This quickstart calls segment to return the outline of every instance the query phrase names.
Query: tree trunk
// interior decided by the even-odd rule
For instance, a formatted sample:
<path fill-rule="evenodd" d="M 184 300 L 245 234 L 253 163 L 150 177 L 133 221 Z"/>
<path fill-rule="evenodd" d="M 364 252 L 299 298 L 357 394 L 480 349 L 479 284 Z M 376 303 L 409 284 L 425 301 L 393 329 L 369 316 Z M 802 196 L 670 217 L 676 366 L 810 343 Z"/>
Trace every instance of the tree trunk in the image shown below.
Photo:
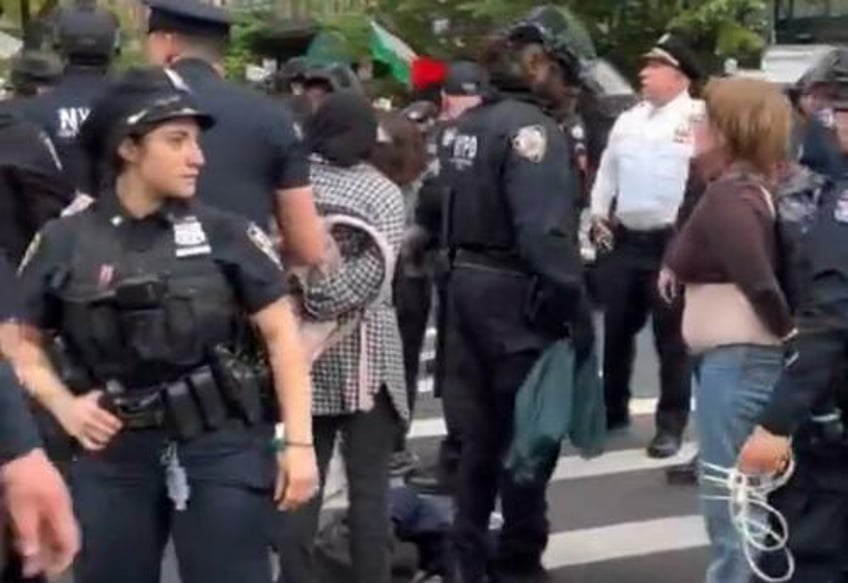
<path fill-rule="evenodd" d="M 20 10 L 21 28 L 24 38 L 24 42 L 26 46 L 29 46 L 27 42 L 28 38 L 28 32 L 30 29 L 31 15 L 30 8 L 30 0 L 20 0 Z"/>
<path fill-rule="evenodd" d="M 38 7 L 34 16 L 32 15 L 31 4 L 31 0 L 21 0 L 21 27 L 23 34 L 24 46 L 27 48 L 38 49 L 43 48 L 44 42 L 49 37 L 50 27 L 49 17 L 58 4 L 60 0 L 43 0 Z"/>

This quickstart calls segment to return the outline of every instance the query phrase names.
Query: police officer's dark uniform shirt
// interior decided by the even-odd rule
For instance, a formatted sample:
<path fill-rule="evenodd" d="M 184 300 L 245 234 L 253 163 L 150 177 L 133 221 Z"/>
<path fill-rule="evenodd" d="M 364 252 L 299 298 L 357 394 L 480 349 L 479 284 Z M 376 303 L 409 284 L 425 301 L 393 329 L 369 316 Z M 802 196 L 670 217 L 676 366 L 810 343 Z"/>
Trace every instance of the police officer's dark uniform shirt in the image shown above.
<path fill-rule="evenodd" d="M 78 349 L 83 343 L 76 335 L 89 333 L 68 325 L 66 309 L 70 301 L 100 296 L 109 297 L 116 287 L 131 278 L 142 276 L 161 276 L 171 282 L 193 278 L 205 282 L 202 289 L 192 287 L 192 306 L 206 306 L 205 315 L 195 314 L 196 334 L 204 346 L 233 345 L 235 331 L 228 315 L 209 313 L 208 306 L 218 298 L 232 298 L 244 313 L 254 314 L 285 295 L 287 291 L 280 264 L 269 238 L 256 226 L 235 215 L 192 202 L 172 202 L 148 217 L 136 220 L 125 213 L 115 195 L 108 194 L 85 211 L 49 223 L 28 250 L 21 272 L 25 318 L 38 328 L 59 330 L 71 349 Z M 165 370 L 140 363 L 132 368 L 116 363 L 124 378 L 117 378 L 129 388 L 161 383 L 164 376 L 179 376 L 188 370 Z M 185 363 L 190 370 L 204 362 Z"/>
<path fill-rule="evenodd" d="M 845 165 L 843 159 L 838 137 L 834 129 L 826 126 L 819 118 L 813 117 L 803 122 L 803 139 L 798 157 L 800 162 L 814 171 L 835 180 L 840 180 L 845 172 Z"/>
<path fill-rule="evenodd" d="M 73 198 L 73 189 L 64 174 L 54 146 L 45 132 L 33 124 L 14 115 L 0 113 L 0 251 L 12 264 L 17 265 L 30 241 L 37 231 L 50 219 L 57 217 Z"/>
<path fill-rule="evenodd" d="M 198 187 L 198 194 L 205 203 L 236 213 L 267 229 L 275 210 L 275 196 L 277 191 L 309 186 L 309 167 L 300 137 L 288 112 L 271 99 L 222 79 L 209 63 L 194 59 L 184 59 L 177 62 L 173 68 L 190 88 L 200 108 L 216 118 L 216 125 L 200 137 L 206 161 Z"/>
<path fill-rule="evenodd" d="M 45 130 L 55 145 L 64 169 L 75 188 L 88 194 L 93 192 L 83 154 L 77 145 L 76 138 L 83 123 L 89 115 L 92 106 L 109 85 L 111 79 L 100 70 L 69 66 L 56 86 L 50 91 L 21 103 L 20 112 Z"/>
<path fill-rule="evenodd" d="M 414 210 L 414 223 L 425 230 L 430 237 L 430 245 L 437 245 L 442 229 L 442 206 L 446 196 L 445 169 L 449 161 L 451 150 L 457 131 L 457 120 L 441 121 L 434 131 L 434 135 L 428 147 L 429 164 L 420 188 Z"/>
<path fill-rule="evenodd" d="M 801 298 L 797 320 L 798 334 L 789 346 L 785 371 L 776 386 L 769 404 L 761 416 L 760 423 L 765 429 L 776 435 L 789 436 L 808 419 L 817 406 L 835 397 L 843 412 L 848 412 L 848 400 L 844 391 L 846 358 L 848 360 L 848 191 L 838 187 L 830 193 L 830 198 L 823 201 L 819 209 L 817 218 L 804 241 L 804 251 L 808 265 L 804 278 L 807 282 L 806 294 Z M 841 389 L 841 394 L 830 394 L 834 389 Z"/>
<path fill-rule="evenodd" d="M 13 372 L 8 364 L 0 362 L 0 465 L 27 453 L 34 448 L 39 446 L 40 441 L 37 428 L 26 405 L 21 387 L 17 383 Z M 17 318 L 21 312 L 21 301 L 16 292 L 18 288 L 13 267 L 4 256 L 0 254 L 0 322 Z"/>
<path fill-rule="evenodd" d="M 460 119 L 453 141 L 450 163 L 451 207 L 450 246 L 472 250 L 510 252 L 517 248 L 521 259 L 530 271 L 560 289 L 573 291 L 578 289 L 581 271 L 574 212 L 575 198 L 579 188 L 573 168 L 568 162 L 571 158 L 570 146 L 566 137 L 552 119 L 544 114 L 528 94 L 514 93 L 471 109 Z"/>

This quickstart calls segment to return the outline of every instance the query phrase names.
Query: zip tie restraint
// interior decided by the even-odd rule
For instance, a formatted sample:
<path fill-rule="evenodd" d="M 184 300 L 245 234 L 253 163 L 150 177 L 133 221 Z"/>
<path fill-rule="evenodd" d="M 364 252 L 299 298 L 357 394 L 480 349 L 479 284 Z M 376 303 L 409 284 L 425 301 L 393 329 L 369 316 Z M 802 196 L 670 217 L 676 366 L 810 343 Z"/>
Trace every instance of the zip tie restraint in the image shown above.
<path fill-rule="evenodd" d="M 746 474 L 735 468 L 726 468 L 705 462 L 701 463 L 703 483 L 728 491 L 728 495 L 706 495 L 701 497 L 705 500 L 727 501 L 731 521 L 741 538 L 746 559 L 755 575 L 760 579 L 768 583 L 784 583 L 791 580 L 795 572 L 795 560 L 788 548 L 789 528 L 785 517 L 773 506 L 768 503 L 768 495 L 785 485 L 791 477 L 795 468 L 794 458 L 790 457 L 788 467 L 781 474 L 756 476 Z M 788 564 L 785 575 L 774 577 L 764 573 L 758 564 L 754 551 L 761 553 L 784 552 Z M 766 519 L 760 520 L 750 515 L 756 509 L 763 511 Z"/>

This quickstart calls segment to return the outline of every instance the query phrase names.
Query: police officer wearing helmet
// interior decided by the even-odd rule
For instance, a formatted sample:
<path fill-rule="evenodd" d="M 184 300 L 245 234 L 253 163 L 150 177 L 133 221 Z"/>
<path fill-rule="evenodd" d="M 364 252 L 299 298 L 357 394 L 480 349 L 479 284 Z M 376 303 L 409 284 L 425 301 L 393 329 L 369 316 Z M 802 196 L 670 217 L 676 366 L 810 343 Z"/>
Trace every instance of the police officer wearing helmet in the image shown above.
<path fill-rule="evenodd" d="M 656 433 L 647 449 L 648 456 L 656 458 L 669 458 L 679 451 L 689 411 L 691 394 L 688 354 L 681 333 L 682 307 L 679 302 L 669 304 L 658 295 L 656 283 L 665 249 L 674 232 L 673 225 L 683 199 L 691 160 L 694 155 L 694 124 L 703 117 L 703 102 L 689 97 L 690 84 L 699 78 L 700 70 L 693 54 L 680 39 L 665 34 L 645 56 L 645 63 L 640 74 L 644 101 L 619 116 L 612 130 L 592 188 L 591 207 L 594 240 L 601 254 L 598 260 L 597 275 L 601 279 L 604 308 L 604 378 L 608 428 L 619 429 L 629 425 L 630 384 L 635 353 L 635 338 L 651 315 L 656 350 L 659 356 L 660 398 L 656 414 Z"/>
<path fill-rule="evenodd" d="M 454 529 L 459 582 L 478 583 L 486 580 L 489 518 L 499 493 L 505 520 L 493 566 L 498 581 L 523 583 L 544 580 L 545 572 L 540 562 L 549 536 L 544 493 L 557 459 L 548 459 L 541 476 L 528 483 L 517 483 L 510 475 L 502 476 L 503 458 L 512 436 L 514 403 L 517 391 L 536 360 L 548 347 L 571 333 L 581 358 L 592 348 L 591 329 L 575 325 L 580 314 L 583 291 L 574 210 L 578 189 L 576 172 L 569 163 L 569 140 L 540 106 L 556 77 L 565 74 L 557 56 L 541 43 L 499 35 L 489 41 L 482 61 L 497 92 L 464 114 L 457 125 L 446 170 L 446 228 L 443 242 L 451 265 L 446 288 L 444 387 L 455 395 L 445 406 L 457 408 L 461 444 Z"/>
<path fill-rule="evenodd" d="M 576 166 L 581 180 L 581 196 L 579 201 L 582 207 L 588 183 L 588 159 L 586 127 L 576 108 L 581 89 L 583 65 L 579 57 L 569 44 L 567 36 L 569 25 L 559 8 L 548 6 L 541 6 L 533 9 L 521 20 L 510 27 L 508 33 L 509 37 L 518 41 L 540 43 L 552 54 L 556 56 L 562 72 L 552 83 L 548 84 L 544 97 L 545 111 L 557 122 L 561 130 L 570 137 L 572 163 Z"/>
<path fill-rule="evenodd" d="M 406 267 L 399 261 L 398 279 L 405 278 L 407 286 L 419 290 L 408 295 L 424 299 L 416 302 L 396 300 L 404 345 L 407 382 L 418 380 L 419 356 L 414 350 L 407 351 L 407 344 L 420 347 L 423 343 L 427 317 L 432 303 L 431 288 L 435 287 L 439 300 L 435 302 L 437 326 L 436 351 L 435 394 L 443 400 L 447 434 L 440 445 L 436 472 L 418 470 L 408 479 L 408 483 L 420 491 L 443 492 L 453 490 L 459 460 L 460 438 L 458 412 L 461 408 L 448 406 L 447 402 L 455 395 L 446 384 L 442 368 L 445 358 L 444 348 L 446 311 L 444 307 L 444 284 L 445 266 L 438 256 L 442 226 L 442 212 L 447 197 L 446 174 L 457 126 L 465 113 L 480 105 L 484 96 L 491 93 L 485 71 L 476 63 L 469 61 L 456 61 L 449 65 L 441 90 L 441 115 L 435 122 L 430 121 L 431 102 L 427 101 L 413 103 L 405 111 L 408 117 L 420 124 L 422 131 L 433 123 L 427 136 L 427 151 L 430 162 L 414 202 L 414 225 L 408 238 L 416 243 L 410 246 L 410 257 L 420 258 Z M 402 311 L 405 307 L 410 321 L 420 322 L 418 330 L 408 332 L 414 339 L 406 340 Z"/>
<path fill-rule="evenodd" d="M 14 109 L 16 105 L 20 106 L 15 99 L 33 97 L 50 91 L 59 79 L 62 71 L 60 62 L 54 54 L 45 51 L 25 50 L 22 53 L 13 58 L 10 67 L 10 76 L 7 88 L 12 92 L 13 101 L 2 104 L 2 110 Z"/>
<path fill-rule="evenodd" d="M 306 74 L 309 68 L 309 61 L 307 57 L 301 56 L 289 58 L 276 75 L 277 89 L 279 93 L 290 95 L 298 95 L 302 94 L 304 89 L 303 85 Z"/>
<path fill-rule="evenodd" d="M 329 94 L 344 90 L 350 90 L 362 94 L 364 91 L 360 82 L 354 71 L 346 65 L 337 63 L 318 64 L 308 68 L 305 73 L 303 83 L 304 92 L 313 113 L 323 104 Z"/>
<path fill-rule="evenodd" d="M 66 177 L 54 146 L 46 132 L 28 120 L 10 113 L 0 113 L 0 252 L 14 265 L 18 264 L 33 236 L 49 220 L 59 216 L 63 209 L 70 204 L 74 196 L 73 188 Z"/>
<path fill-rule="evenodd" d="M 158 583 L 164 543 L 173 536 L 183 582 L 271 583 L 265 526 L 272 499 L 284 509 L 298 506 L 311 498 L 318 483 L 312 440 L 309 379 L 280 262 L 267 235 L 253 223 L 193 201 L 197 179 L 204 160 L 198 135 L 215 122 L 160 69 L 131 71 L 98 101 L 82 130 L 81 143 L 104 187 L 93 206 L 48 224 L 26 254 L 21 270 L 26 320 L 32 331 L 24 335 L 15 366 L 28 392 L 48 409 L 81 446 L 71 469 L 75 507 L 82 525 L 86 549 L 76 566 L 77 583 Z M 47 358 L 42 340 L 52 333 L 62 339 L 78 372 L 71 386 L 59 378 Z M 253 328 L 262 343 L 272 374 L 261 366 L 260 348 L 253 348 Z M 270 447 L 272 433 L 267 414 L 280 415 L 275 450 Z M 264 392 L 269 396 L 267 412 L 261 407 Z"/>
<path fill-rule="evenodd" d="M 71 6 L 60 8 L 55 16 L 54 43 L 64 62 L 64 72 L 53 90 L 23 104 L 22 112 L 46 131 L 55 145 L 63 166 L 70 180 L 79 191 L 89 193 L 93 189 L 82 167 L 82 154 L 77 146 L 76 140 L 79 130 L 89 113 L 92 103 L 105 89 L 109 83 L 108 70 L 118 48 L 119 24 L 114 14 L 91 3 L 78 2 Z"/>
<path fill-rule="evenodd" d="M 306 57 L 301 56 L 289 59 L 274 76 L 272 95 L 283 100 L 288 109 L 300 128 L 311 113 L 311 106 L 305 94 L 304 81 L 310 64 Z"/>
<path fill-rule="evenodd" d="M 795 215 L 804 233 L 798 240 L 800 252 L 796 261 L 789 263 L 785 279 L 794 292 L 796 330 L 784 343 L 784 369 L 759 420 L 758 425 L 741 450 L 738 461 L 738 469 L 750 475 L 780 476 L 790 470 L 790 459 L 794 459 L 794 469 L 788 477 L 788 482 L 769 497 L 769 501 L 786 520 L 787 529 L 779 528 L 779 535 L 788 534 L 787 548 L 794 560 L 794 570 L 790 573 L 784 552 L 763 553 L 760 564 L 766 575 L 782 581 L 845 581 L 848 550 L 848 451 L 846 374 L 848 370 L 848 205 L 848 185 L 844 180 L 833 182 L 822 179 L 822 186 L 805 206 L 795 201 Z"/>
<path fill-rule="evenodd" d="M 201 138 L 207 162 L 199 182 L 198 194 L 205 202 L 246 217 L 264 228 L 279 228 L 287 259 L 298 263 L 317 264 L 323 259 L 326 238 L 313 202 L 307 159 L 300 135 L 289 113 L 271 98 L 223 79 L 223 59 L 228 46 L 231 17 L 224 9 L 195 0 L 145 0 L 149 8 L 146 45 L 148 57 L 152 64 L 170 67 L 170 75 L 179 83 L 191 90 L 200 105 L 217 118 L 217 124 Z"/>

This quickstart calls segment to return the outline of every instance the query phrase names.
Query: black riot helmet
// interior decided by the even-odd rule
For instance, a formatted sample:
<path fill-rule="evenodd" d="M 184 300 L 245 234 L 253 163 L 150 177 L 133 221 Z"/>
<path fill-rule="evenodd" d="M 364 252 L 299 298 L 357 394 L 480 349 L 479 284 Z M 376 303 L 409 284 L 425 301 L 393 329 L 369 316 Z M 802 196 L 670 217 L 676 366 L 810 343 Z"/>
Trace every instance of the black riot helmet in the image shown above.
<path fill-rule="evenodd" d="M 59 8 L 56 13 L 54 23 L 54 46 L 70 63 L 86 65 L 105 65 L 118 53 L 120 38 L 120 27 L 117 17 L 109 10 L 99 7 L 95 0 L 76 0 L 73 5 Z"/>
<path fill-rule="evenodd" d="M 311 86 L 321 86 L 329 93 L 345 90 L 351 90 L 364 95 L 364 90 L 359 79 L 356 74 L 349 66 L 338 63 L 331 63 L 329 64 L 318 64 L 307 68 L 303 76 L 304 86 L 307 88 Z"/>
<path fill-rule="evenodd" d="M 596 57 L 595 49 L 588 34 L 583 28 L 578 19 L 564 8 L 546 5 L 534 8 L 518 21 L 508 26 L 503 34 L 513 44 L 520 45 L 533 43 L 541 45 L 545 51 L 558 62 L 565 79 L 569 84 L 576 85 L 580 83 L 585 66 L 583 62 Z"/>
<path fill-rule="evenodd" d="M 13 90 L 17 95 L 24 96 L 36 95 L 41 88 L 49 87 L 55 84 L 61 75 L 61 65 L 56 55 L 46 52 L 26 49 L 12 59 L 10 69 L 9 88 Z"/>
<path fill-rule="evenodd" d="M 280 85 L 280 89 L 286 91 L 294 84 L 300 84 L 302 85 L 310 68 L 310 63 L 307 57 L 303 56 L 298 56 L 290 59 L 281 67 L 278 73 L 277 79 Z"/>
<path fill-rule="evenodd" d="M 173 71 L 156 68 L 138 68 L 130 70 L 116 82 L 95 102 L 89 115 L 81 128 L 78 141 L 86 156 L 94 183 L 89 185 L 95 193 L 99 190 L 115 162 L 118 146 L 127 137 L 140 139 L 163 123 L 176 119 L 194 118 L 203 130 L 214 125 L 214 118 L 200 109 L 189 91 L 180 78 Z"/>

